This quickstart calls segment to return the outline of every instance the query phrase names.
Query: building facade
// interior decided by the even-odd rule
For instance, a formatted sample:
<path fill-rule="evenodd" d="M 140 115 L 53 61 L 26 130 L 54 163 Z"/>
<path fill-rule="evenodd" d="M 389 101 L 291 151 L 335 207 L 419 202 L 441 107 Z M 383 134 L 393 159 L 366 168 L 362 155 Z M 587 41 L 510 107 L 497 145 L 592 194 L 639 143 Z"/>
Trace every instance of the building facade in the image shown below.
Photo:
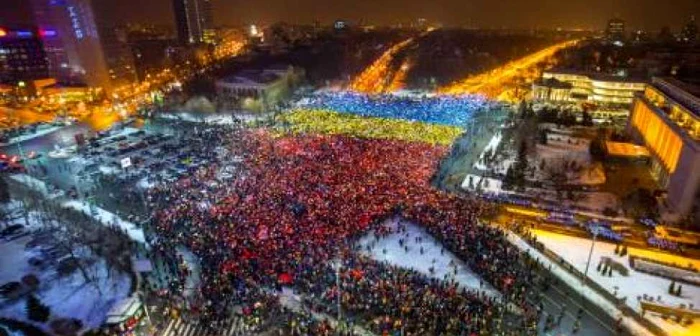
<path fill-rule="evenodd" d="M 215 38 L 215 32 L 213 22 L 213 17 L 211 0 L 173 0 L 173 6 L 176 28 L 179 42 L 184 45 L 188 44 L 205 43 L 211 43 Z"/>
<path fill-rule="evenodd" d="M 576 102 L 588 102 L 596 104 L 624 105 L 628 106 L 632 104 L 635 94 L 643 92 L 646 86 L 645 80 L 637 79 L 632 79 L 625 77 L 561 70 L 556 71 L 548 71 L 544 72 L 542 77 L 544 80 L 551 79 L 555 79 L 560 82 L 571 84 L 572 87 L 570 93 L 569 101 Z"/>
<path fill-rule="evenodd" d="M 549 102 L 567 102 L 571 101 L 571 91 L 574 86 L 570 83 L 560 81 L 555 78 L 543 78 L 534 81 L 532 87 L 532 93 L 534 101 Z"/>
<path fill-rule="evenodd" d="M 253 112 L 264 112 L 287 99 L 301 82 L 304 76 L 303 70 L 289 66 L 290 67 L 279 67 L 260 70 L 250 70 L 242 71 L 235 75 L 216 81 L 216 88 L 218 101 L 228 109 L 241 110 Z"/>
<path fill-rule="evenodd" d="M 108 92 L 115 88 L 133 83 L 136 79 L 133 58 L 124 38 L 120 38 L 115 23 L 110 22 L 109 9 L 105 2 L 89 0 L 32 0 L 32 4 L 36 23 L 40 29 L 47 31 L 55 31 L 56 35 L 46 40 L 50 70 L 51 74 L 56 76 L 61 82 L 79 82 L 95 88 L 101 88 Z"/>
<path fill-rule="evenodd" d="M 23 82 L 20 86 L 24 86 L 35 80 L 49 77 L 47 58 L 40 36 L 40 31 L 33 28 L 16 28 L 0 27 L 0 82 L 12 85 L 17 85 Z"/>
<path fill-rule="evenodd" d="M 666 201 L 672 210 L 681 216 L 694 215 L 697 220 L 699 214 L 698 205 L 700 180 L 700 88 L 693 87 L 673 79 L 655 78 L 644 92 L 636 97 L 629 117 L 628 130 L 635 139 L 646 147 L 652 155 L 650 170 L 661 188 L 667 191 Z"/>

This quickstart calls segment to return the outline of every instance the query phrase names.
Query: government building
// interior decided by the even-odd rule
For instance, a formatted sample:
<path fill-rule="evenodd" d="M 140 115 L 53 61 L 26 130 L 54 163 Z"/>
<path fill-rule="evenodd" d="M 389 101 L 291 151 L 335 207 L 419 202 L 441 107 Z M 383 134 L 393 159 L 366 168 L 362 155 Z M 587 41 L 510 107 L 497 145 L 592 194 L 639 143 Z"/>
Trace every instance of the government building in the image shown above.
<path fill-rule="evenodd" d="M 667 191 L 666 201 L 670 209 L 676 214 L 682 216 L 694 216 L 697 222 L 700 214 L 698 207 L 700 200 L 699 190 L 700 184 L 700 87 L 694 86 L 669 78 L 653 78 L 652 83 L 640 94 L 635 98 L 629 118 L 628 130 L 635 140 L 644 145 L 651 154 L 651 172 L 661 188 Z"/>

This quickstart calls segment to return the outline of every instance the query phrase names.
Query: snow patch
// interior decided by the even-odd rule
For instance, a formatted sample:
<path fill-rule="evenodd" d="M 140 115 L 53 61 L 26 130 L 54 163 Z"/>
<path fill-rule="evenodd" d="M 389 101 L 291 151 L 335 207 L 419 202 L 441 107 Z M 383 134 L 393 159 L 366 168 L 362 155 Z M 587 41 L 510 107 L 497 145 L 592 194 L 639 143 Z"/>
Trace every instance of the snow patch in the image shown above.
<path fill-rule="evenodd" d="M 397 266 L 414 270 L 431 277 L 441 280 L 447 279 L 456 281 L 463 288 L 482 291 L 491 296 L 499 297 L 500 293 L 491 286 L 447 249 L 423 228 L 411 222 L 395 218 L 385 220 L 384 225 L 391 228 L 393 233 L 376 240 L 373 231 L 358 240 L 363 253 L 378 261 L 384 261 Z M 404 239 L 404 246 L 408 245 L 408 251 L 399 245 L 399 239 Z M 399 222 L 406 228 L 405 232 L 398 232 Z M 421 243 L 416 242 L 416 237 L 423 238 Z M 424 253 L 419 253 L 422 246 Z M 435 272 L 429 271 L 432 266 Z M 456 265 L 457 273 L 453 273 Z"/>

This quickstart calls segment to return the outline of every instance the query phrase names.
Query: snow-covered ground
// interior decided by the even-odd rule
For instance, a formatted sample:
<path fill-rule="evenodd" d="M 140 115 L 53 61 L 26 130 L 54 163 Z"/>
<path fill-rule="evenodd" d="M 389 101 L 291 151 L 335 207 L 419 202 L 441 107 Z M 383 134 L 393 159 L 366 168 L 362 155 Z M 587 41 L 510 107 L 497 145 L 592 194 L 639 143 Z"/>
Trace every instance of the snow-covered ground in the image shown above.
<path fill-rule="evenodd" d="M 42 303 L 50 307 L 51 315 L 50 319 L 63 318 L 74 318 L 82 320 L 85 328 L 95 328 L 101 325 L 107 313 L 113 304 L 129 295 L 131 280 L 128 275 L 116 271 L 108 272 L 106 263 L 103 259 L 96 257 L 89 251 L 83 248 L 78 248 L 75 253 L 82 258 L 94 260 L 84 268 L 91 280 L 88 284 L 79 269 L 63 277 L 59 276 L 49 257 L 43 254 L 41 249 L 51 246 L 40 245 L 34 248 L 26 248 L 26 244 L 33 239 L 31 235 L 17 239 L 0 243 L 0 264 L 2 268 L 0 275 L 0 285 L 12 281 L 19 281 L 24 275 L 33 274 L 40 280 L 39 286 L 33 293 Z M 15 300 L 0 298 L 0 316 L 18 320 L 32 324 L 49 332 L 48 324 L 29 321 L 26 314 L 26 296 Z M 46 267 L 36 267 L 29 264 L 29 260 L 34 257 L 41 258 L 49 261 Z M 32 227 L 43 226 L 38 220 L 38 214 L 31 220 L 35 222 Z"/>
<path fill-rule="evenodd" d="M 571 173 L 567 174 L 571 179 L 570 183 L 592 185 L 605 183 L 606 177 L 601 163 L 593 164 L 589 150 L 590 140 L 571 136 L 566 134 L 550 133 L 547 136 L 548 140 L 547 145 L 537 144 L 537 157 L 533 163 L 538 169 L 536 172 L 536 178 L 542 180 L 547 178 L 545 173 L 539 170 L 540 163 L 544 160 L 546 164 L 556 164 L 562 161 L 575 161 L 578 166 L 582 167 L 580 173 L 576 174 Z"/>
<path fill-rule="evenodd" d="M 15 174 L 10 176 L 11 179 L 15 181 L 23 184 L 33 190 L 40 193 L 44 196 L 49 196 L 49 189 L 44 181 L 35 178 L 29 175 L 23 174 Z"/>
<path fill-rule="evenodd" d="M 81 200 L 71 200 L 61 203 L 63 207 L 71 208 L 87 214 L 106 226 L 115 227 L 124 230 L 129 237 L 136 242 L 145 243 L 145 239 L 143 230 L 132 223 L 124 220 L 115 214 L 96 206 L 92 206 L 86 202 Z"/>
<path fill-rule="evenodd" d="M 491 139 L 480 155 L 479 158 L 473 167 L 476 169 L 484 171 L 489 170 L 484 163 L 484 157 L 487 152 L 494 152 L 502 140 L 502 136 L 501 132 L 496 132 Z"/>
<path fill-rule="evenodd" d="M 39 137 L 52 133 L 59 130 L 65 126 L 55 126 L 51 125 L 53 126 L 39 127 L 35 133 L 25 134 L 15 137 L 11 138 L 7 143 L 0 144 L 2 146 L 10 145 L 30 140 Z"/>
<path fill-rule="evenodd" d="M 617 298 L 626 298 L 625 303 L 636 311 L 641 313 L 641 307 L 637 298 L 646 295 L 652 296 L 656 302 L 659 297 L 661 303 L 676 307 L 681 304 L 700 306 L 700 287 L 684 284 L 681 297 L 673 296 L 667 293 L 671 280 L 636 271 L 630 267 L 628 260 L 629 255 L 639 255 L 658 258 L 684 265 L 691 264 L 700 264 L 700 261 L 690 259 L 678 256 L 633 248 L 628 248 L 628 256 L 620 257 L 614 254 L 615 244 L 597 241 L 595 245 L 588 274 L 590 278 L 611 293 L 616 293 Z M 591 245 L 591 240 L 552 233 L 544 231 L 533 230 L 539 241 L 582 272 L 585 270 Z M 624 276 L 614 271 L 612 277 L 605 276 L 595 270 L 602 257 L 607 257 L 627 267 L 629 271 L 629 276 Z M 654 313 L 647 313 L 646 317 L 652 317 L 651 321 L 663 328 L 670 328 L 669 323 L 658 318 L 654 318 Z M 683 328 L 675 323 L 676 328 Z"/>
<path fill-rule="evenodd" d="M 502 181 L 497 179 L 470 174 L 468 174 L 461 185 L 463 189 L 471 191 L 479 190 L 479 188 L 483 192 L 499 194 L 504 191 L 502 188 Z M 470 184 L 470 178 L 472 183 Z"/>
<path fill-rule="evenodd" d="M 568 271 L 560 267 L 555 263 L 551 261 L 539 251 L 533 248 L 526 242 L 512 232 L 508 232 L 507 239 L 519 249 L 528 253 L 529 255 L 538 260 L 546 267 L 550 269 L 553 274 L 562 281 L 568 284 L 583 296 L 588 298 L 599 308 L 607 314 L 615 319 L 622 317 L 622 324 L 632 335 L 639 336 L 649 336 L 653 335 L 651 332 L 632 318 L 624 316 L 614 303 L 607 300 L 601 295 L 589 287 L 583 285 L 581 281 Z"/>
<path fill-rule="evenodd" d="M 372 231 L 358 241 L 364 252 L 377 261 L 384 261 L 402 267 L 412 269 L 437 279 L 442 279 L 454 280 L 461 286 L 468 289 L 484 291 L 487 295 L 500 296 L 499 292 L 476 274 L 453 254 L 446 249 L 433 237 L 421 227 L 413 223 L 397 218 L 385 220 L 384 225 L 392 228 L 392 234 L 376 240 Z M 406 229 L 404 234 L 397 231 L 399 219 Z M 399 245 L 399 241 L 402 237 L 409 247 L 408 251 Z M 415 242 L 416 237 L 422 237 L 422 243 Z M 434 267 L 434 273 L 429 272 L 430 267 Z M 422 246 L 424 254 L 419 253 Z M 456 266 L 457 272 L 455 276 L 454 270 Z"/>
<path fill-rule="evenodd" d="M 186 112 L 178 112 L 176 113 L 165 113 L 157 115 L 160 118 L 174 120 L 179 120 L 196 123 L 200 123 L 222 125 L 227 125 L 236 124 L 239 122 L 248 122 L 265 119 L 268 115 L 264 114 L 260 114 L 238 113 L 232 112 L 212 113 L 202 117 L 198 115 Z"/>
<path fill-rule="evenodd" d="M 61 206 L 77 210 L 86 214 L 94 218 L 102 224 L 106 226 L 115 226 L 125 231 L 130 238 L 136 242 L 145 243 L 145 237 L 142 229 L 137 227 L 134 223 L 121 219 L 117 215 L 110 212 L 97 206 L 91 205 L 82 200 L 69 200 L 61 203 Z M 31 188 L 36 191 L 40 192 L 44 195 L 50 197 L 47 186 L 44 182 L 25 174 L 18 174 L 10 176 L 11 178 Z"/>
<path fill-rule="evenodd" d="M 188 298 L 195 294 L 200 285 L 201 272 L 201 268 L 199 260 L 197 256 L 187 249 L 183 247 L 178 247 L 177 250 L 178 254 L 182 257 L 188 268 L 190 272 L 187 277 L 184 284 L 185 288 L 183 295 Z"/>

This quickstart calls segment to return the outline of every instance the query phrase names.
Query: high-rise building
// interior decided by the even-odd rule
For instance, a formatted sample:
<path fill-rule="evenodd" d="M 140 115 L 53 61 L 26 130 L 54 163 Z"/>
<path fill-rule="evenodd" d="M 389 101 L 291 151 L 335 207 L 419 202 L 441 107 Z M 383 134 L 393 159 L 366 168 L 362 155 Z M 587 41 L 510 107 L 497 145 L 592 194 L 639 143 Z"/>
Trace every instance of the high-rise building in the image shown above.
<path fill-rule="evenodd" d="M 58 32 L 50 39 L 45 37 L 45 43 L 49 61 L 49 72 L 61 81 L 76 82 L 81 82 L 95 88 L 102 88 L 109 92 L 113 89 L 122 85 L 133 83 L 136 79 L 132 55 L 127 45 L 125 36 L 120 37 L 103 1 L 81 0 L 32 0 L 35 20 L 40 30 Z"/>
<path fill-rule="evenodd" d="M 0 27 L 0 82 L 15 85 L 19 84 L 22 86 L 29 84 L 19 82 L 29 82 L 38 79 L 43 79 L 48 77 L 48 69 L 47 60 L 43 45 L 39 36 L 42 32 L 33 28 L 20 28 Z"/>
<path fill-rule="evenodd" d="M 689 21 L 684 27 L 681 33 L 681 40 L 686 43 L 693 43 L 697 42 L 698 38 L 698 26 L 695 19 L 695 16 L 691 16 Z"/>
<path fill-rule="evenodd" d="M 625 41 L 625 21 L 621 19 L 617 18 L 612 18 L 614 19 L 609 20 L 607 25 L 606 32 L 606 39 L 611 42 L 615 43 L 615 42 L 619 43 Z"/>
<path fill-rule="evenodd" d="M 628 129 L 635 139 L 647 147 L 652 156 L 650 171 L 661 189 L 666 191 L 666 202 L 673 211 L 682 216 L 690 215 L 696 218 L 695 225 L 699 225 L 700 201 L 700 87 L 685 83 L 672 78 L 653 78 L 651 85 L 647 86 L 643 94 L 636 96 L 629 117 Z"/>
<path fill-rule="evenodd" d="M 210 0 L 173 0 L 173 5 L 176 27 L 179 41 L 183 44 L 207 43 L 213 40 L 215 32 L 213 25 L 212 5 Z"/>

